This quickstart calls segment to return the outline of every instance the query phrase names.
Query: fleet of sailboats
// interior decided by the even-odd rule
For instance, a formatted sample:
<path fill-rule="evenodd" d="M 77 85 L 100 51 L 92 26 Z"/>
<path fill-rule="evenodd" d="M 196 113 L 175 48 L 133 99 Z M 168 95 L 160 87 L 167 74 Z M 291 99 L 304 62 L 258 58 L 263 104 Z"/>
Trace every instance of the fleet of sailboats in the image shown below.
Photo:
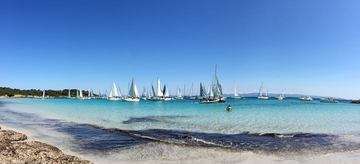
<path fill-rule="evenodd" d="M 159 78 L 157 80 L 156 86 L 156 90 L 152 84 L 152 88 L 151 86 L 152 90 L 152 97 L 149 98 L 149 100 L 156 101 L 167 101 L 172 100 L 172 97 L 171 97 L 167 88 L 165 84 L 162 88 L 161 83 L 161 82 Z"/>
<path fill-rule="evenodd" d="M 220 84 L 219 79 L 217 73 L 217 66 L 215 66 L 215 72 L 213 78 L 213 79 L 209 88 L 209 92 L 208 95 L 201 99 L 200 103 L 221 103 L 225 102 L 225 97 L 223 95 L 222 85 Z"/>
<path fill-rule="evenodd" d="M 137 102 L 141 100 L 162 101 L 167 101 L 175 99 L 180 99 L 197 100 L 201 103 L 221 103 L 225 102 L 226 98 L 223 92 L 223 88 L 220 82 L 217 71 L 217 67 L 215 64 L 215 70 L 211 81 L 209 85 L 205 85 L 204 83 L 200 83 L 199 87 L 198 94 L 193 94 L 194 87 L 193 83 L 187 90 L 185 84 L 182 90 L 178 87 L 176 91 L 175 89 L 174 95 L 171 95 L 167 86 L 168 85 L 161 85 L 161 82 L 159 78 L 156 81 L 155 85 L 151 85 L 150 90 L 144 87 L 140 96 L 138 88 L 133 77 L 131 81 L 128 92 L 128 95 L 122 96 L 119 87 L 113 82 L 111 89 L 108 95 L 102 95 L 99 89 L 98 95 L 94 94 L 91 88 L 84 93 L 88 96 L 84 96 L 83 90 L 79 89 L 76 90 L 76 98 L 81 99 L 103 98 L 107 98 L 108 100 L 115 101 L 121 100 L 131 102 Z M 264 86 L 262 82 L 258 94 L 257 98 L 260 99 L 265 100 L 269 99 L 268 91 Z M 242 98 L 238 91 L 238 86 L 234 84 L 234 89 L 233 96 L 228 96 L 231 98 Z M 301 100 L 308 101 L 313 101 L 312 97 L 308 96 L 303 96 L 298 98 Z M 276 99 L 281 100 L 286 99 L 283 92 L 276 97 Z M 71 89 L 68 89 L 68 93 L 67 97 L 71 99 Z M 46 96 L 45 90 L 42 90 L 42 98 L 45 98 Z"/>
<path fill-rule="evenodd" d="M 307 101 L 312 101 L 314 99 L 310 96 L 303 96 L 299 98 L 300 100 Z"/>

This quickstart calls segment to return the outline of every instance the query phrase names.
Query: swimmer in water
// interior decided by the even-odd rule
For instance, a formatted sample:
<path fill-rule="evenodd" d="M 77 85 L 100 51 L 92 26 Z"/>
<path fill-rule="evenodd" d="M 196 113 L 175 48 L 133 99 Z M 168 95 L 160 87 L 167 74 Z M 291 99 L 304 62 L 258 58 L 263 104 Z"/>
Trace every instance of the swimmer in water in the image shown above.
<path fill-rule="evenodd" d="M 228 105 L 225 110 L 228 112 L 230 112 L 232 109 L 231 105 Z"/>

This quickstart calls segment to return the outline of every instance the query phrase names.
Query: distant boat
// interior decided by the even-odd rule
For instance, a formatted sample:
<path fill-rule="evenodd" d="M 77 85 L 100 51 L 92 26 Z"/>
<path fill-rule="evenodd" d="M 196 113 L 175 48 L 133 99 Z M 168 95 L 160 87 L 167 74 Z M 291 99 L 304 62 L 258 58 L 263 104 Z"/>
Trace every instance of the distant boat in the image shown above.
<path fill-rule="evenodd" d="M 286 96 L 282 93 L 276 98 L 279 100 L 283 100 L 285 97 Z"/>
<path fill-rule="evenodd" d="M 157 88 L 156 92 L 155 97 L 160 97 L 158 98 L 163 97 L 163 91 L 161 89 L 161 82 L 159 78 L 157 80 L 157 86 L 156 90 Z"/>
<path fill-rule="evenodd" d="M 338 102 L 335 98 L 331 97 L 327 97 L 329 98 L 323 98 L 319 101 L 321 102 L 326 103 L 338 103 Z"/>
<path fill-rule="evenodd" d="M 93 98 L 93 91 L 90 89 L 89 88 L 88 95 L 88 96 L 90 99 Z"/>
<path fill-rule="evenodd" d="M 168 91 L 166 87 L 166 86 L 165 84 L 162 90 L 161 85 L 161 83 L 159 78 L 158 77 L 157 82 L 156 91 L 153 85 L 152 88 L 153 96 L 148 100 L 157 101 L 167 101 L 172 99 L 169 95 Z"/>
<path fill-rule="evenodd" d="M 134 81 L 134 77 L 131 82 L 130 89 L 129 88 L 129 93 L 128 97 L 124 99 L 125 101 L 136 102 L 140 101 L 140 99 L 137 87 Z"/>
<path fill-rule="evenodd" d="M 147 97 L 148 93 L 147 90 L 144 86 L 141 96 L 141 99 L 146 100 L 148 99 L 148 95 Z"/>
<path fill-rule="evenodd" d="M 222 85 L 220 84 L 219 79 L 217 75 L 217 66 L 215 66 L 215 71 L 213 79 L 209 89 L 209 94 L 199 102 L 204 103 L 221 103 L 225 102 L 225 97 L 223 95 Z"/>
<path fill-rule="evenodd" d="M 68 98 L 71 98 L 71 91 L 72 90 L 68 89 Z"/>
<path fill-rule="evenodd" d="M 78 98 L 80 99 L 84 99 L 83 93 L 81 89 L 79 91 Z"/>
<path fill-rule="evenodd" d="M 42 94 L 42 98 L 45 99 L 45 90 L 43 90 Z"/>
<path fill-rule="evenodd" d="M 234 89 L 234 94 L 233 98 L 237 99 L 241 99 L 243 97 L 239 95 L 237 86 L 235 86 Z"/>
<path fill-rule="evenodd" d="M 177 94 L 175 98 L 178 99 L 183 99 L 182 94 L 180 88 L 177 89 Z"/>
<path fill-rule="evenodd" d="M 113 84 L 113 85 L 111 90 L 108 96 L 108 100 L 114 100 L 112 101 L 121 100 L 121 96 L 119 91 L 114 81 Z"/>
<path fill-rule="evenodd" d="M 303 96 L 299 98 L 300 100 L 307 101 L 312 101 L 314 99 L 312 97 L 308 96 Z"/>
<path fill-rule="evenodd" d="M 207 97 L 207 92 L 205 87 L 206 86 L 201 83 L 200 84 L 200 90 L 199 99 L 203 99 Z"/>
<path fill-rule="evenodd" d="M 264 83 L 262 83 L 259 89 L 259 92 L 258 99 L 262 99 L 265 100 L 269 99 L 267 91 L 265 91 L 263 84 Z"/>
<path fill-rule="evenodd" d="M 163 93 L 163 100 L 166 101 L 172 100 L 172 98 L 171 98 L 167 87 L 166 86 L 165 84 L 162 91 Z"/>

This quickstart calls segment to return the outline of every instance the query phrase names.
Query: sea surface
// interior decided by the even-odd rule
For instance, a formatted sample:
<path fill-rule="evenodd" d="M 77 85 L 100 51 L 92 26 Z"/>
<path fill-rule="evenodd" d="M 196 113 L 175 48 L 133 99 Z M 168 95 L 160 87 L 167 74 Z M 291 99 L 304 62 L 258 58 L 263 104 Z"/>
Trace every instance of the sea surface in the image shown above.
<path fill-rule="evenodd" d="M 229 99 L 223 104 L 201 104 L 195 101 L 187 100 L 178 100 L 163 102 L 144 101 L 136 102 L 110 101 L 102 99 L 81 100 L 77 99 L 0 99 L 0 125 L 26 133 L 33 139 L 39 140 L 56 146 L 68 153 L 80 156 L 96 163 L 160 163 L 282 163 L 360 163 L 360 105 L 342 102 L 338 103 L 325 103 L 318 101 L 307 102 L 292 98 L 279 101 L 274 99 L 268 100 L 259 100 L 255 98 L 244 98 L 242 99 Z M 225 107 L 230 104 L 234 109 L 230 112 L 225 112 Z"/>

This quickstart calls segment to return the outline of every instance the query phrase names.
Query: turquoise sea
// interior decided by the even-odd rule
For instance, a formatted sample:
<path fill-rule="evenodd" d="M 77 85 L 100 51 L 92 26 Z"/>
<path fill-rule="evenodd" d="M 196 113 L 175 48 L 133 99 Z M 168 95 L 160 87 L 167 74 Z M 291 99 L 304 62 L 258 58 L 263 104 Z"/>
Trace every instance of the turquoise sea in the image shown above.
<path fill-rule="evenodd" d="M 112 163 L 137 161 L 138 162 L 164 161 L 171 162 L 191 162 L 212 159 L 209 161 L 227 162 L 231 161 L 236 163 L 249 160 L 269 160 L 275 163 L 279 160 L 300 160 L 308 159 L 308 155 L 316 153 L 322 155 L 341 153 L 357 153 L 360 149 L 360 105 L 342 102 L 338 103 L 325 103 L 318 101 L 305 102 L 294 98 L 288 98 L 283 101 L 273 100 L 259 100 L 255 98 L 245 98 L 241 99 L 229 99 L 223 104 L 201 104 L 195 101 L 187 100 L 178 100 L 163 102 L 142 101 L 136 102 L 111 101 L 100 99 L 83 100 L 75 99 L 0 99 L 0 125 L 19 130 L 29 134 L 32 138 L 53 144 L 59 147 L 64 151 L 90 159 L 97 163 Z M 224 110 L 229 103 L 233 109 L 230 113 Z M 347 157 L 350 163 L 359 160 Z M 250 158 L 248 153 L 253 153 Z"/>

